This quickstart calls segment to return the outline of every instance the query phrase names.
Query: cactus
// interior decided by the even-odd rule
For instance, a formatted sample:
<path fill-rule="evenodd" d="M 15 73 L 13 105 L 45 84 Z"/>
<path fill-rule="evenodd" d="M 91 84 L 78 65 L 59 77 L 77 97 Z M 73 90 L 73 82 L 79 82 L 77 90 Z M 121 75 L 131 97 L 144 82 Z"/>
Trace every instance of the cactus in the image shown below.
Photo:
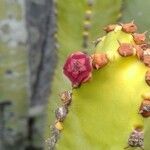
<path fill-rule="evenodd" d="M 0 98 L 1 96 L 0 103 L 0 150 L 6 150 L 10 149 L 14 150 L 19 149 L 25 149 L 26 145 L 25 140 L 27 136 L 27 121 L 29 104 L 28 97 L 28 69 L 27 50 L 26 46 L 27 36 L 25 24 L 25 19 L 24 15 L 25 11 L 24 1 L 11 1 L 1 0 L 0 11 L 0 56 Z"/>
<path fill-rule="evenodd" d="M 53 124 L 55 117 L 54 110 L 58 107 L 60 100 L 59 102 L 59 97 L 58 93 L 64 90 L 65 89 L 66 90 L 71 88 L 70 84 L 66 79 L 65 81 L 64 76 L 60 75 L 62 72 L 62 65 L 68 54 L 74 51 L 75 50 L 80 49 L 83 45 L 83 34 L 85 29 L 84 28 L 85 18 L 91 17 L 90 23 L 91 27 L 89 31 L 89 37 L 88 42 L 89 42 L 87 51 L 91 53 L 91 49 L 88 47 L 93 47 L 92 41 L 97 37 L 97 32 L 99 32 L 104 26 L 104 25 L 108 24 L 112 22 L 116 22 L 120 13 L 120 10 L 122 2 L 121 0 L 116 0 L 114 1 L 118 4 L 114 5 L 112 4 L 115 2 L 108 0 L 104 1 L 94 0 L 94 4 L 92 8 L 92 12 L 90 11 L 86 0 L 78 0 L 78 3 L 75 4 L 70 2 L 70 0 L 66 0 L 64 4 L 64 1 L 56 1 L 57 15 L 57 27 L 58 25 L 56 37 L 58 41 L 59 47 L 57 51 L 58 51 L 58 64 L 55 70 L 55 74 L 53 80 L 51 89 L 51 93 L 49 97 L 49 100 L 46 111 L 47 119 L 45 123 L 45 138 L 43 139 L 47 140 L 51 134 L 50 125 Z M 46 143 L 45 145 L 45 149 L 48 149 L 48 145 Z M 104 34 L 100 31 L 100 35 Z M 105 11 L 107 10 L 105 8 L 109 9 L 109 11 Z M 74 23 L 74 20 L 76 20 L 76 23 Z M 66 3 L 68 4 L 66 8 Z"/>
<path fill-rule="evenodd" d="M 149 45 L 146 40 L 145 33 L 143 34 L 136 33 L 137 28 L 133 21 L 131 23 L 116 25 L 110 25 L 105 28 L 107 35 L 99 39 L 94 50 L 92 55 L 82 52 L 75 52 L 68 57 L 63 69 L 64 73 L 70 80 L 72 84 L 72 92 L 66 91 L 60 94 L 60 98 L 62 101 L 61 106 L 56 109 L 56 119 L 52 131 L 52 137 L 49 139 L 50 149 L 56 148 L 56 150 L 92 150 L 107 150 L 140 149 L 149 150 L 149 143 L 150 135 L 148 134 L 150 121 L 149 122 L 150 110 L 150 73 L 149 69 L 150 65 L 150 52 Z"/>

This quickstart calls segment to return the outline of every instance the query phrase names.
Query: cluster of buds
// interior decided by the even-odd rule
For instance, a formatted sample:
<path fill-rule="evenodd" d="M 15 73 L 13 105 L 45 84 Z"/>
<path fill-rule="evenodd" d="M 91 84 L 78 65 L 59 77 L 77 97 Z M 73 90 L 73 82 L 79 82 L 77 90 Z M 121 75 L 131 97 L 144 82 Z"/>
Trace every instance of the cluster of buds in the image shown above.
<path fill-rule="evenodd" d="M 84 83 L 90 80 L 92 76 L 92 73 L 93 69 L 99 69 L 105 66 L 109 61 L 107 55 L 104 53 L 96 53 L 90 56 L 88 54 L 80 52 L 76 52 L 76 53 L 71 54 L 66 61 L 66 62 L 63 69 L 64 69 L 64 74 L 69 78 L 72 83 L 73 88 L 74 87 L 77 87 L 83 83 Z"/>
<path fill-rule="evenodd" d="M 128 43 L 122 43 L 118 41 L 119 45 L 118 52 L 122 57 L 126 57 L 131 56 L 135 54 L 136 54 L 139 59 L 148 67 L 150 67 L 150 46 L 146 41 L 146 32 L 139 34 L 141 33 L 135 33 L 137 29 L 137 27 L 134 23 L 133 20 L 131 23 L 123 24 L 121 24 L 122 30 L 124 32 L 132 34 L 134 42 L 135 42 L 134 44 Z M 141 105 L 139 113 L 144 117 L 149 117 L 150 115 L 150 100 L 148 99 L 144 99 Z M 145 75 L 145 80 L 148 86 L 150 86 L 150 71 L 148 70 Z M 108 25 L 105 29 L 106 32 L 110 32 L 114 30 L 115 30 L 116 26 L 114 25 Z"/>
<path fill-rule="evenodd" d="M 118 51 L 121 56 L 125 57 L 133 55 L 136 53 L 137 57 L 147 66 L 150 67 L 150 46 L 146 41 L 146 33 L 148 32 L 140 33 L 136 33 L 137 29 L 137 27 L 134 23 L 134 21 L 132 21 L 132 22 L 124 24 L 121 24 L 121 27 L 123 32 L 132 34 L 133 38 L 133 39 L 135 43 L 134 45 L 127 43 L 120 43 L 119 41 L 119 46 Z M 109 32 L 114 31 L 117 25 L 108 25 L 104 30 L 107 32 Z"/>
<path fill-rule="evenodd" d="M 75 87 L 79 87 L 82 83 L 86 82 L 91 79 L 92 75 L 92 72 L 93 68 L 98 69 L 99 69 L 104 66 L 109 62 L 109 60 L 106 54 L 102 53 L 97 53 L 90 56 L 88 54 L 81 52 L 78 51 L 70 55 L 66 61 L 66 62 L 63 69 L 65 75 L 69 78 L 72 83 L 72 86 Z M 118 41 L 119 46 L 118 48 L 118 52 L 122 57 L 126 57 L 131 56 L 136 54 L 139 59 L 147 66 L 150 67 L 150 51 L 149 44 L 146 43 L 146 35 L 145 37 L 146 32 L 142 33 L 143 34 L 135 33 L 137 29 L 137 28 L 133 21 L 131 23 L 123 24 L 120 25 L 122 31 L 128 33 L 132 34 L 134 42 L 136 42 L 134 44 L 128 43 L 120 43 L 122 42 Z M 119 25 L 113 25 L 108 25 L 105 29 L 106 32 L 110 32 L 114 30 Z"/>
<path fill-rule="evenodd" d="M 63 122 L 65 119 L 68 113 L 68 108 L 71 103 L 72 99 L 72 93 L 69 91 L 65 91 L 60 94 L 60 98 L 62 102 L 62 106 L 58 107 L 55 112 L 56 119 L 55 124 L 55 128 L 59 130 L 60 132 L 63 128 Z"/>

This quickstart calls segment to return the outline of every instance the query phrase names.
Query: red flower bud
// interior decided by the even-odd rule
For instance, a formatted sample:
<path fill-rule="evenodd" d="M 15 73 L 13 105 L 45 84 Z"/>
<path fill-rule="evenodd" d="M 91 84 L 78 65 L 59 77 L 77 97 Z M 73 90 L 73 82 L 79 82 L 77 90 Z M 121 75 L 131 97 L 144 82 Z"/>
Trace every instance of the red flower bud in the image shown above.
<path fill-rule="evenodd" d="M 66 62 L 63 68 L 63 71 L 65 75 L 69 78 L 72 83 L 73 87 L 77 87 L 78 86 L 82 83 L 85 82 L 91 78 L 92 66 L 92 64 L 91 57 L 84 53 L 80 52 L 76 52 L 72 54 L 68 57 Z"/>

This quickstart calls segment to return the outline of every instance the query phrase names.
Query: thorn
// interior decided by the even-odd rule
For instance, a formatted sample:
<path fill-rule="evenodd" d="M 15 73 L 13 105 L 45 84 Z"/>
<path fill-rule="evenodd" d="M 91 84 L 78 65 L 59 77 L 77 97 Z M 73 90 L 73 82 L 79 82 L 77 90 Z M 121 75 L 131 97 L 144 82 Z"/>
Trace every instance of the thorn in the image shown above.
<path fill-rule="evenodd" d="M 121 45 L 121 42 L 118 40 L 117 40 L 119 45 Z"/>
<path fill-rule="evenodd" d="M 144 147 L 140 147 L 141 150 L 144 150 Z"/>
<path fill-rule="evenodd" d="M 98 71 L 99 67 L 97 64 L 96 65 L 95 63 L 95 67 Z"/>
<path fill-rule="evenodd" d="M 102 39 L 101 38 L 97 38 L 96 40 L 91 43 L 95 44 L 96 47 L 98 43 L 102 41 Z"/>
<path fill-rule="evenodd" d="M 130 22 L 134 24 L 134 19 Z"/>
<path fill-rule="evenodd" d="M 123 149 L 127 149 L 131 147 L 129 146 L 128 146 Z"/>
<path fill-rule="evenodd" d="M 143 112 L 143 110 L 140 110 L 138 114 L 142 114 Z"/>
<path fill-rule="evenodd" d="M 121 24 L 122 28 L 122 32 L 123 31 L 127 33 L 133 33 L 137 30 L 137 26 L 134 24 L 134 20 L 133 20 L 130 22 L 125 24 Z"/>
<path fill-rule="evenodd" d="M 142 33 L 146 35 L 148 32 L 149 31 L 144 31 L 146 32 Z"/>

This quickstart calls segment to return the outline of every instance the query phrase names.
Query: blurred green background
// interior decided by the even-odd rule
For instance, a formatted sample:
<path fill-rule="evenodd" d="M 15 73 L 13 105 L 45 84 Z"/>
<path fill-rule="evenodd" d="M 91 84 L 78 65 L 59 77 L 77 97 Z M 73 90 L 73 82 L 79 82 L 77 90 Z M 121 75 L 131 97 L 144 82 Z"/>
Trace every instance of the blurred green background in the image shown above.
<path fill-rule="evenodd" d="M 150 25 L 149 12 L 150 4 L 150 0 L 56 0 L 0 0 L 0 150 L 32 150 L 45 149 L 45 141 L 50 135 L 50 124 L 55 120 L 54 112 L 59 103 L 59 93 L 70 88 L 70 84 L 62 74 L 62 65 L 69 53 L 78 50 L 82 50 L 91 53 L 94 46 L 93 41 L 100 36 L 104 35 L 103 27 L 109 24 L 127 22 L 134 20 L 138 27 L 140 32 L 148 31 L 149 36 Z M 85 34 L 85 13 L 90 10 L 92 15 L 92 16 L 88 23 L 90 26 Z M 87 38 L 84 37 L 86 33 Z"/>

